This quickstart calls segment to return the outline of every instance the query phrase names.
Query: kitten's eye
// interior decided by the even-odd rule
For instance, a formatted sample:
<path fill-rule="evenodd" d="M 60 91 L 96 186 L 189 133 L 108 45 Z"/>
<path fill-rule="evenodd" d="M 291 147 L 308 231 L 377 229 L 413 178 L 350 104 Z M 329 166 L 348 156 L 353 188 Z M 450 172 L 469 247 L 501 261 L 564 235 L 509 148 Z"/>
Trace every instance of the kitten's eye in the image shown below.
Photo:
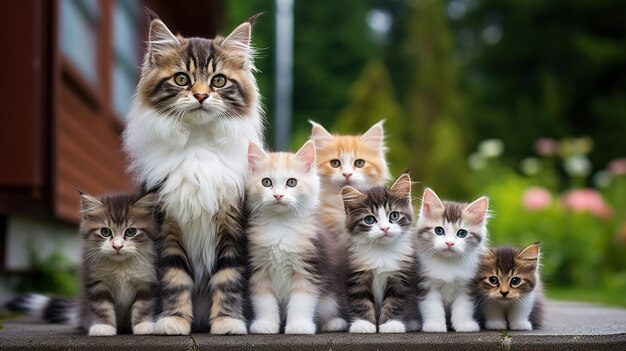
<path fill-rule="evenodd" d="M 113 234 L 112 233 L 111 229 L 105 227 L 100 229 L 100 234 L 104 237 L 109 237 Z"/>
<path fill-rule="evenodd" d="M 189 77 L 184 73 L 179 73 L 174 76 L 174 81 L 177 85 L 182 86 L 188 85 L 190 81 Z"/>
<path fill-rule="evenodd" d="M 394 211 L 390 213 L 389 216 L 390 221 L 397 221 L 400 217 L 400 213 L 396 211 Z"/>
<path fill-rule="evenodd" d="M 510 282 L 510 283 L 512 287 L 516 287 L 521 284 L 521 279 L 518 277 L 513 277 Z"/>
<path fill-rule="evenodd" d="M 372 224 L 376 223 L 376 218 L 370 214 L 363 219 L 364 223 L 368 225 L 372 225 Z"/>
<path fill-rule="evenodd" d="M 445 234 L 445 232 L 444 228 L 440 227 L 436 227 L 434 230 L 436 235 L 441 236 Z"/>
<path fill-rule="evenodd" d="M 365 163 L 366 162 L 362 159 L 357 159 L 356 161 L 355 159 L 354 165 L 355 167 L 360 168 L 364 167 Z"/>
<path fill-rule="evenodd" d="M 128 237 L 134 237 L 137 233 L 137 229 L 135 228 L 127 228 L 124 233 L 125 236 Z"/>
<path fill-rule="evenodd" d="M 499 281 L 497 277 L 496 276 L 492 276 L 488 278 L 490 284 L 491 283 L 493 285 L 498 285 Z"/>
<path fill-rule="evenodd" d="M 465 238 L 467 235 L 467 231 L 463 229 L 461 229 L 456 233 L 457 237 L 461 238 Z"/>
<path fill-rule="evenodd" d="M 334 159 L 330 161 L 330 163 L 331 167 L 336 168 L 340 167 L 341 165 L 341 161 L 337 159 Z"/>
<path fill-rule="evenodd" d="M 287 186 L 290 187 L 295 187 L 297 184 L 297 180 L 294 178 L 289 178 L 286 183 Z"/>
<path fill-rule="evenodd" d="M 220 74 L 218 74 L 213 77 L 211 81 L 211 85 L 217 88 L 221 88 L 225 86 L 227 80 L 225 76 Z"/>
<path fill-rule="evenodd" d="M 271 187 L 273 183 L 272 182 L 270 178 L 263 178 L 262 181 L 262 185 L 265 187 Z"/>

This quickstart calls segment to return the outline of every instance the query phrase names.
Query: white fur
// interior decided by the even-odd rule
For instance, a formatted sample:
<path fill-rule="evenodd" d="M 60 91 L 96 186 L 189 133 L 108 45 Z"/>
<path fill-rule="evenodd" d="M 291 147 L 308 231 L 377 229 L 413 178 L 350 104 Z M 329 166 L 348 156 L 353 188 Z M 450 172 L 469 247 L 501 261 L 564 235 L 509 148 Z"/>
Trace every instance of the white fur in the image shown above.
<path fill-rule="evenodd" d="M 245 321 L 239 319 L 228 317 L 223 317 L 220 321 L 220 323 L 215 323 L 211 325 L 210 333 L 216 335 L 224 335 L 228 334 L 233 335 L 242 335 L 247 334 L 247 329 Z"/>
<path fill-rule="evenodd" d="M 351 323 L 349 330 L 350 333 L 376 333 L 376 325 L 370 322 L 365 320 L 357 319 Z"/>
<path fill-rule="evenodd" d="M 161 335 L 189 335 L 190 331 L 190 326 L 189 322 L 182 318 L 169 316 L 160 318 L 154 325 L 154 333 Z"/>
<path fill-rule="evenodd" d="M 154 332 L 154 322 L 142 322 L 140 323 L 139 323 L 133 327 L 133 334 L 138 335 L 142 335 L 153 334 Z"/>
<path fill-rule="evenodd" d="M 407 331 L 403 322 L 398 320 L 390 320 L 380 325 L 379 328 L 380 333 L 404 333 Z"/>
<path fill-rule="evenodd" d="M 94 324 L 89 328 L 88 333 L 89 336 L 112 336 L 117 334 L 117 332 L 116 328 L 110 325 L 104 324 Z"/>

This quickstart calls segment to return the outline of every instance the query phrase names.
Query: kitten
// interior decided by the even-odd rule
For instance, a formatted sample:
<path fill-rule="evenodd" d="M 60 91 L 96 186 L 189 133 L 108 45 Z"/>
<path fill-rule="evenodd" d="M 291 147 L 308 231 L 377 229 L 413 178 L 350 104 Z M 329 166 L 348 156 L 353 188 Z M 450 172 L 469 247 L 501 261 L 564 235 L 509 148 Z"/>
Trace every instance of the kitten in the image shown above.
<path fill-rule="evenodd" d="M 285 334 L 314 334 L 316 330 L 315 315 L 320 304 L 319 316 L 323 331 L 335 331 L 345 329 L 346 323 L 340 316 L 337 298 L 323 273 L 327 269 L 319 226 L 315 216 L 319 200 L 319 180 L 315 166 L 315 150 L 313 142 L 309 141 L 296 153 L 265 153 L 258 145 L 250 144 L 249 151 L 250 173 L 246 183 L 247 204 L 250 211 L 250 217 L 247 232 L 252 273 L 250 284 L 251 301 L 256 316 L 250 327 L 250 332 L 260 334 L 274 334 L 279 332 L 281 321 L 286 319 L 284 330 Z"/>
<path fill-rule="evenodd" d="M 51 322 L 82 325 L 90 336 L 116 335 L 118 333 L 149 334 L 153 332 L 157 278 L 155 266 L 157 258 L 156 240 L 159 234 L 159 227 L 155 214 L 155 194 L 148 194 L 141 197 L 125 194 L 119 194 L 96 197 L 81 193 L 81 221 L 79 231 L 82 243 L 82 293 L 77 306 L 76 301 L 54 298 L 36 294 L 25 295 L 9 303 L 9 309 L 28 313 Z"/>
<path fill-rule="evenodd" d="M 344 135 L 334 135 L 330 133 L 319 124 L 311 121 L 312 126 L 312 139 L 314 140 L 317 154 L 317 164 L 321 181 L 321 195 L 320 220 L 325 227 L 338 233 L 343 233 L 346 215 L 342 204 L 341 193 L 342 186 L 348 185 L 358 188 L 364 188 L 379 185 L 384 185 L 390 177 L 388 168 L 385 158 L 384 134 L 382 121 L 374 125 L 370 129 L 360 136 Z"/>
<path fill-rule="evenodd" d="M 488 197 L 482 197 L 469 204 L 440 200 L 433 190 L 427 188 L 424 193 L 420 215 L 417 225 L 417 250 L 420 263 L 421 286 L 426 292 L 424 298 L 418 302 L 423 320 L 422 330 L 426 332 L 447 332 L 446 314 L 449 310 L 451 325 L 458 332 L 473 332 L 479 330 L 479 325 L 473 318 L 474 304 L 470 296 L 470 284 L 476 273 L 481 253 L 486 251 L 487 230 L 486 225 L 488 206 Z"/>
<path fill-rule="evenodd" d="M 261 145 L 262 123 L 258 89 L 254 77 L 253 50 L 250 45 L 252 17 L 225 38 L 218 36 L 212 39 L 174 36 L 162 21 L 155 19 L 151 22 L 148 45 L 128 125 L 124 133 L 124 144 L 137 182 L 147 189 L 156 191 L 164 206 L 164 228 L 163 259 L 159 267 L 159 274 L 162 279 L 163 308 L 154 328 L 157 334 L 189 334 L 191 329 L 218 334 L 245 334 L 247 330 L 244 314 L 244 300 L 246 257 L 243 205 L 245 175 L 247 171 L 247 148 L 250 141 Z"/>
<path fill-rule="evenodd" d="M 539 243 L 534 243 L 522 250 L 509 247 L 502 247 L 487 251 L 483 256 L 475 281 L 476 298 L 478 311 L 486 329 L 501 330 L 506 328 L 513 330 L 532 330 L 541 326 L 543 317 L 543 299 L 542 286 L 539 274 Z"/>
<path fill-rule="evenodd" d="M 348 306 L 351 326 L 348 330 L 352 333 L 375 333 L 377 330 L 382 333 L 404 333 L 407 328 L 405 324 L 408 320 L 409 305 L 416 283 L 413 279 L 415 260 L 413 216 L 411 201 L 411 181 L 408 174 L 402 174 L 389 189 L 378 185 L 362 192 L 346 185 L 341 191 L 346 213 L 346 229 L 350 237 L 347 262 L 348 270 L 347 288 L 348 292 Z"/>

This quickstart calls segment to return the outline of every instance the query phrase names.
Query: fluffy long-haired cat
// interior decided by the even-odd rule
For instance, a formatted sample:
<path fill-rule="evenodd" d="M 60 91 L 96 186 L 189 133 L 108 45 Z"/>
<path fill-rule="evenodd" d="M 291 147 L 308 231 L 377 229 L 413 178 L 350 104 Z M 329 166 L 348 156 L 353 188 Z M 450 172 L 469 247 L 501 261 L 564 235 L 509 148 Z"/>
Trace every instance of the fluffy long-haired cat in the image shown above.
<path fill-rule="evenodd" d="M 24 312 L 51 322 L 75 324 L 80 325 L 92 336 L 116 335 L 118 333 L 149 334 L 153 333 L 156 302 L 157 275 L 156 271 L 157 251 L 156 244 L 160 231 L 155 214 L 155 194 L 148 194 L 140 197 L 135 195 L 119 194 L 97 197 L 81 194 L 81 221 L 79 231 L 82 243 L 82 295 L 79 302 L 33 294 L 23 296 L 9 303 L 7 307 L 13 310 Z"/>
<path fill-rule="evenodd" d="M 389 189 L 379 186 L 360 191 L 347 185 L 341 190 L 346 213 L 346 230 L 350 237 L 347 262 L 348 272 L 347 288 L 348 300 L 348 312 L 350 319 L 350 332 L 355 333 L 401 333 L 406 331 L 407 318 L 410 314 L 410 299 L 416 299 L 415 260 L 413 216 L 411 201 L 411 181 L 408 174 L 402 174 Z"/>
<path fill-rule="evenodd" d="M 321 194 L 320 219 L 325 227 L 338 233 L 343 233 L 345 218 L 345 212 L 342 204 L 341 193 L 342 187 L 347 185 L 358 188 L 364 188 L 379 185 L 384 185 L 390 176 L 385 157 L 385 152 L 383 122 L 377 123 L 361 135 L 337 135 L 329 133 L 324 127 L 317 123 L 311 121 L 312 126 L 312 139 L 314 140 L 317 154 L 317 165 L 321 181 Z"/>
<path fill-rule="evenodd" d="M 474 311 L 474 302 L 471 296 L 471 283 L 476 273 L 480 260 L 480 256 L 486 249 L 487 234 L 486 223 L 488 212 L 488 197 L 482 197 L 469 204 L 440 200 L 433 190 L 427 188 L 424 193 L 420 216 L 417 225 L 417 252 L 421 264 L 420 271 L 422 280 L 420 284 L 425 291 L 424 298 L 419 301 L 421 315 L 423 319 L 422 330 L 426 332 L 447 332 L 446 312 L 449 311 L 451 326 L 458 332 L 473 332 L 481 329 L 473 317 Z"/>
<path fill-rule="evenodd" d="M 323 234 L 316 219 L 316 212 L 319 201 L 319 179 L 315 166 L 315 148 L 312 141 L 307 141 L 296 154 L 281 152 L 268 154 L 255 144 L 249 146 L 250 173 L 246 183 L 247 203 L 250 215 L 247 232 L 252 273 L 250 280 L 250 295 L 255 317 L 250 327 L 250 333 L 273 334 L 280 332 L 281 320 L 285 320 L 284 332 L 288 334 L 314 334 L 316 330 L 315 316 L 317 312 L 322 331 L 337 331 L 345 328 L 346 322 L 341 318 L 336 293 L 329 278 L 332 274 L 327 265 Z"/>
<path fill-rule="evenodd" d="M 124 144 L 131 161 L 131 170 L 136 174 L 136 181 L 148 189 L 154 189 L 163 203 L 165 212 L 163 256 L 159 271 L 163 286 L 163 308 L 155 325 L 155 332 L 161 334 L 189 334 L 191 330 L 209 331 L 214 334 L 245 334 L 247 330 L 243 312 L 245 280 L 246 248 L 242 214 L 245 176 L 247 169 L 247 149 L 250 142 L 261 144 L 262 126 L 258 89 L 254 77 L 253 50 L 250 44 L 252 19 L 238 26 L 226 38 L 218 36 L 212 39 L 176 37 L 161 20 L 154 19 L 150 26 L 148 45 L 128 125 L 124 133 Z"/>
<path fill-rule="evenodd" d="M 486 329 L 500 330 L 504 329 L 519 330 L 532 330 L 541 326 L 543 318 L 543 294 L 539 271 L 539 260 L 540 252 L 539 243 L 534 243 L 521 250 L 510 247 L 502 247 L 487 251 L 483 256 L 476 278 L 475 283 L 477 310 Z"/>

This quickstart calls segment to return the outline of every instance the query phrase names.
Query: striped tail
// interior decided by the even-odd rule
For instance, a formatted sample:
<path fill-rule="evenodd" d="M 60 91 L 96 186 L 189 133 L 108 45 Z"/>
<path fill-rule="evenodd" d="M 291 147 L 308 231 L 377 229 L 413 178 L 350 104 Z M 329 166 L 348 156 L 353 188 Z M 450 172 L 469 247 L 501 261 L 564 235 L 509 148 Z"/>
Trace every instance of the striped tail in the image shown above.
<path fill-rule="evenodd" d="M 7 302 L 5 306 L 7 310 L 23 313 L 31 316 L 34 318 L 52 323 L 79 325 L 78 308 L 76 301 L 67 299 L 50 297 L 39 294 L 29 293 L 17 297 Z"/>

